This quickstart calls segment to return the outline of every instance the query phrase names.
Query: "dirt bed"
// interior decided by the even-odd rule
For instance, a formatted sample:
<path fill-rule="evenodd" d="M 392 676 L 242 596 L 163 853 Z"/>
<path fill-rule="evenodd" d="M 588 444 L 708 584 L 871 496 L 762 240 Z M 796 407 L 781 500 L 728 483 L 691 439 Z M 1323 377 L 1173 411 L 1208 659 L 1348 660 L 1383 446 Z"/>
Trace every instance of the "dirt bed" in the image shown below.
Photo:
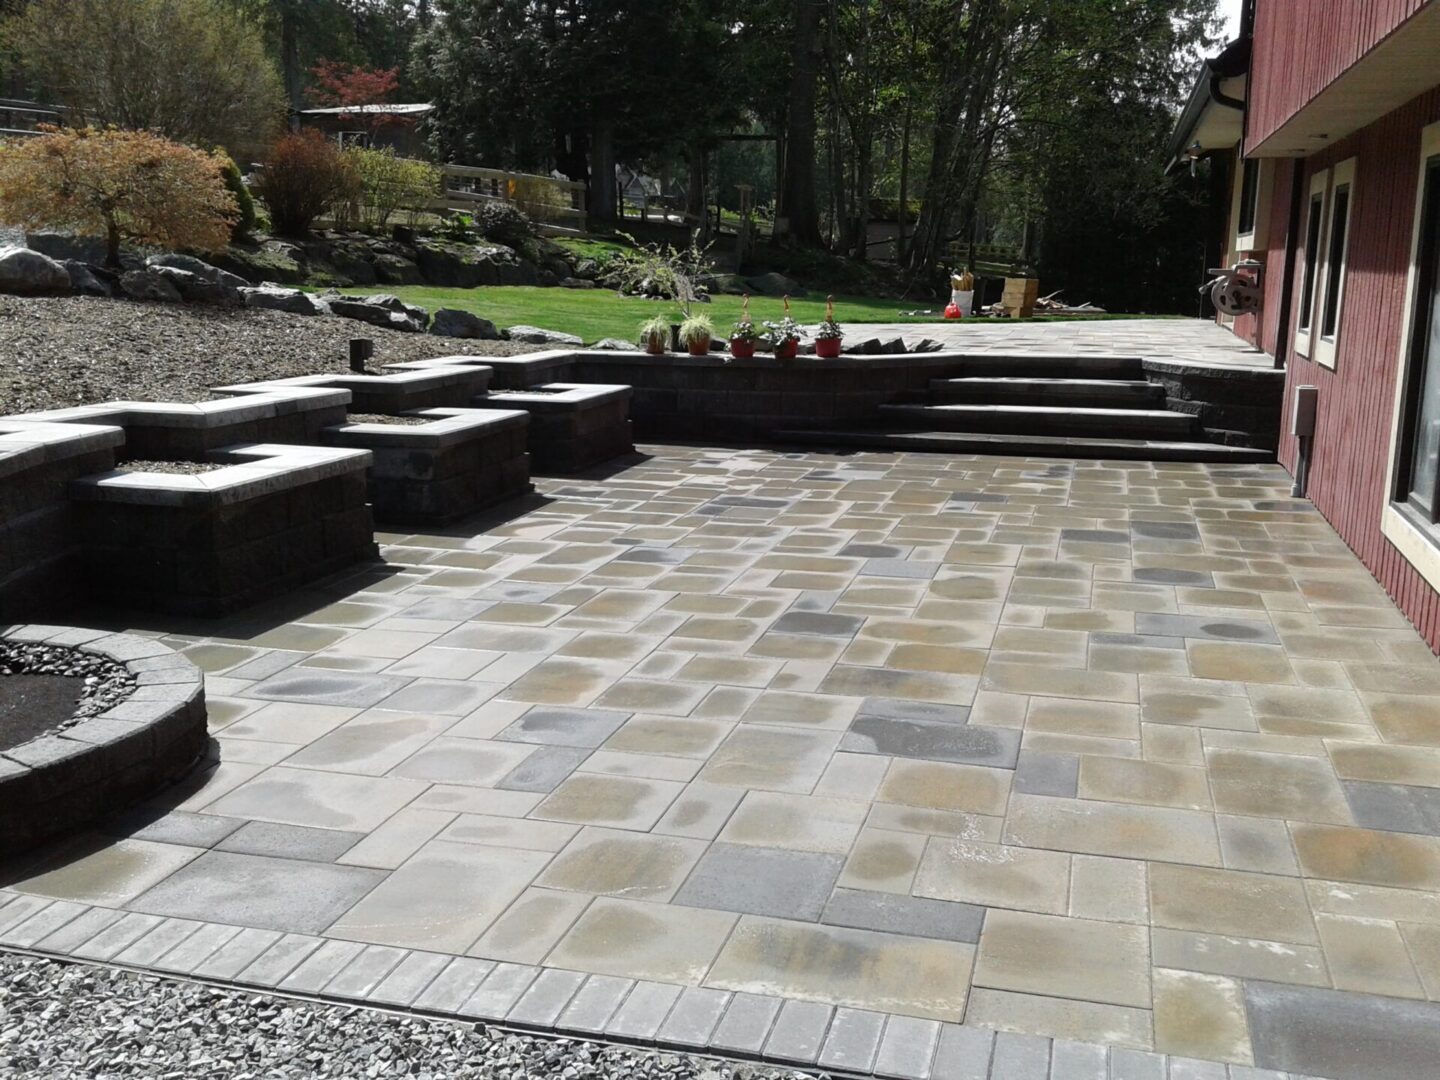
<path fill-rule="evenodd" d="M 31 298 L 0 296 L 0 415 L 80 405 L 116 399 L 194 402 L 208 399 L 211 386 L 348 370 L 348 340 L 366 336 L 375 342 L 373 365 L 459 354 L 505 356 L 536 351 L 543 347 L 503 341 L 481 341 L 396 332 L 333 316 L 302 316 L 263 310 L 219 310 L 83 297 Z"/>

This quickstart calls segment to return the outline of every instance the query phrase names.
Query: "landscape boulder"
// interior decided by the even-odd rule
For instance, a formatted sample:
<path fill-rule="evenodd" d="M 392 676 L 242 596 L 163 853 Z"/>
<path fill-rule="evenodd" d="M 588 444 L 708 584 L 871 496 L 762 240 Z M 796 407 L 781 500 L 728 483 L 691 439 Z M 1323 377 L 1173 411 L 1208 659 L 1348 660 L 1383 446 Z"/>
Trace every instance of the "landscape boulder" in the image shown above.
<path fill-rule="evenodd" d="M 424 309 L 403 304 L 398 298 L 385 294 L 361 298 L 345 296 L 336 292 L 327 292 L 321 298 L 329 307 L 331 313 L 340 317 L 355 319 L 379 327 L 406 332 L 423 332 L 428 322 L 428 314 Z"/>
<path fill-rule="evenodd" d="M 148 268 L 146 272 L 159 276 L 171 284 L 184 302 L 226 307 L 239 306 L 240 299 L 237 287 L 226 282 L 210 279 L 198 273 L 168 265 L 156 265 Z"/>
<path fill-rule="evenodd" d="M 487 285 L 536 285 L 540 274 L 534 265 L 523 260 L 510 247 L 489 243 L 468 243 L 435 237 L 417 239 L 415 261 L 426 282 L 435 285 L 466 288 Z"/>
<path fill-rule="evenodd" d="M 114 297 L 114 288 L 111 282 L 111 276 L 85 262 L 78 260 L 68 259 L 63 264 L 69 276 L 71 291 L 79 295 L 102 297 Z"/>
<path fill-rule="evenodd" d="M 295 243 L 274 239 L 234 242 L 224 253 L 212 256 L 216 264 L 250 282 L 277 282 L 285 284 L 298 284 L 306 282 L 309 277 L 308 258 L 303 248 Z"/>
<path fill-rule="evenodd" d="M 24 295 L 44 295 L 69 293 L 72 287 L 70 275 L 62 263 L 49 256 L 27 248 L 12 245 L 0 247 L 0 292 Z"/>
<path fill-rule="evenodd" d="M 208 281 L 234 288 L 238 288 L 250 284 L 246 279 L 195 257 L 178 253 L 169 253 L 151 256 L 144 261 L 146 266 L 158 268 L 162 267 L 178 269 L 195 275 Z"/>
<path fill-rule="evenodd" d="M 572 346 L 578 347 L 583 345 L 583 340 L 578 336 L 522 324 L 507 328 L 507 335 L 510 340 L 532 344 L 542 344 Z"/>
<path fill-rule="evenodd" d="M 605 351 L 632 351 L 638 348 L 637 344 L 620 339 L 607 337 L 590 346 L 591 349 Z"/>
<path fill-rule="evenodd" d="M 778 297 L 788 295 L 792 297 L 804 297 L 807 291 L 793 279 L 774 271 L 747 278 L 749 291 L 767 296 Z"/>
<path fill-rule="evenodd" d="M 383 252 L 376 255 L 373 263 L 375 278 L 380 283 L 394 285 L 411 285 L 424 283 L 424 278 L 418 266 L 413 260 L 392 252 Z"/>
<path fill-rule="evenodd" d="M 254 309 L 272 310 L 307 316 L 329 313 L 329 306 L 301 290 L 266 282 L 258 287 L 245 286 L 238 290 L 243 306 Z"/>
<path fill-rule="evenodd" d="M 694 280 L 695 284 L 704 288 L 709 294 L 743 295 L 751 290 L 745 279 L 738 274 L 728 273 L 710 273 L 698 275 Z"/>
<path fill-rule="evenodd" d="M 576 277 L 564 277 L 559 281 L 559 285 L 565 288 L 586 290 L 598 288 L 596 284 L 593 280 Z"/>
<path fill-rule="evenodd" d="M 432 335 L 456 338 L 473 339 L 496 340 L 500 338 L 500 334 L 494 323 L 468 312 L 457 309 L 441 308 L 434 313 L 429 330 Z"/>
<path fill-rule="evenodd" d="M 119 289 L 124 296 L 133 300 L 176 303 L 181 302 L 181 295 L 175 283 L 157 268 L 144 268 L 125 271 L 119 279 Z M 180 271 L 171 271 L 175 273 L 184 273 Z"/>
<path fill-rule="evenodd" d="M 48 256 L 58 261 L 72 259 L 93 264 L 103 264 L 107 257 L 107 246 L 104 239 L 91 236 L 78 236 L 70 233 L 46 230 L 26 232 L 24 247 Z M 128 264 L 135 260 L 122 256 Z"/>

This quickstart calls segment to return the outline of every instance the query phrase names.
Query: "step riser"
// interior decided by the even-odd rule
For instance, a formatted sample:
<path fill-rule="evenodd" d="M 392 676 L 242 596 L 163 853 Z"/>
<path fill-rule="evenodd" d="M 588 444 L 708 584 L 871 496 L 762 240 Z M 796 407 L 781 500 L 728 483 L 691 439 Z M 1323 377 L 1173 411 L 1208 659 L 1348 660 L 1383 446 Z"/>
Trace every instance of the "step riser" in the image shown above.
<path fill-rule="evenodd" d="M 1123 439 L 1184 439 L 1197 437 L 1199 430 L 1196 418 L 1187 414 L 1169 413 L 1153 416 L 1138 414 L 1122 417 L 1074 412 L 1057 415 L 1026 412 L 990 412 L 982 408 L 975 409 L 951 410 L 909 406 L 890 406 L 880 409 L 884 421 L 911 425 L 920 430 L 993 433 L 997 434 L 1096 437 Z"/>
<path fill-rule="evenodd" d="M 1144 380 L 1143 360 L 1132 357 L 1033 357 L 977 356 L 966 358 L 953 372 L 958 375 L 974 377 L 1012 377 Z"/>
<path fill-rule="evenodd" d="M 1023 437 L 1007 439 L 995 437 L 968 439 L 958 434 L 953 436 L 876 432 L 782 431 L 776 433 L 777 441 L 791 444 L 882 451 L 899 451 L 1037 458 L 1245 464 L 1274 462 L 1274 456 L 1262 451 L 1221 446 L 1192 445 L 1170 448 L 1162 443 L 1108 444 L 1098 447 L 1079 445 L 1060 446 L 1026 441 Z"/>
<path fill-rule="evenodd" d="M 1052 407 L 1164 409 L 1166 396 L 1161 388 L 1129 389 L 1116 388 L 1112 390 L 1066 387 L 1040 389 L 1028 388 L 1007 388 L 990 386 L 934 388 L 930 391 L 929 400 L 935 403 L 956 404 L 971 404 L 1026 405 Z"/>

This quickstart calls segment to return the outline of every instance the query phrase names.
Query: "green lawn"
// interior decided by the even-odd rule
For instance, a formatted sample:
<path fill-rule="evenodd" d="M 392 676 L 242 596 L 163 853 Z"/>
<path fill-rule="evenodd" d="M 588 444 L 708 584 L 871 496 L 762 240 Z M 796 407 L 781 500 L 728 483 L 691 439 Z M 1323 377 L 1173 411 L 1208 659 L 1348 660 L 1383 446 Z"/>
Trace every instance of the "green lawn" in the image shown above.
<path fill-rule="evenodd" d="M 681 319 L 679 304 L 623 297 L 608 289 L 578 290 L 559 288 L 508 286 L 466 289 L 429 286 L 369 287 L 342 290 L 359 295 L 385 291 L 432 311 L 444 307 L 470 311 L 503 327 L 522 323 L 579 335 L 588 343 L 607 337 L 636 340 L 639 325 L 659 312 Z M 924 322 L 935 319 L 901 319 L 898 312 L 917 308 L 917 302 L 862 297 L 836 296 L 836 317 L 841 323 Z M 711 317 L 715 324 L 717 336 L 724 338 L 741 313 L 742 297 L 723 295 L 695 308 Z M 790 301 L 793 315 L 802 322 L 812 324 L 822 320 L 826 308 L 824 297 Z M 783 315 L 782 300 L 752 296 L 750 308 L 753 321 L 777 320 Z"/>

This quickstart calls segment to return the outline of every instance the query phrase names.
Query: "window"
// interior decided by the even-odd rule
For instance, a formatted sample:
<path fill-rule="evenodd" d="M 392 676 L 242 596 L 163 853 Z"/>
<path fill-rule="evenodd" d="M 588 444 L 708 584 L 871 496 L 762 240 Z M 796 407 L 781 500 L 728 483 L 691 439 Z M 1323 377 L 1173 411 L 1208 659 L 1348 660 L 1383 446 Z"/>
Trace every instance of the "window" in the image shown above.
<path fill-rule="evenodd" d="M 1260 159 L 1245 159 L 1243 163 L 1238 221 L 1238 235 L 1254 235 L 1259 197 Z"/>
<path fill-rule="evenodd" d="M 1402 415 L 1401 470 L 1396 498 L 1432 524 L 1440 517 L 1440 154 L 1426 160 L 1421 196 L 1419 234 L 1416 256 L 1416 280 L 1408 362 L 1408 377 Z"/>
<path fill-rule="evenodd" d="M 1326 198 L 1329 186 L 1330 172 L 1326 170 L 1311 176 L 1307 214 L 1303 271 L 1300 278 L 1300 292 L 1294 346 L 1296 352 L 1307 357 L 1312 357 L 1311 338 L 1323 262 L 1324 229 L 1326 214 Z"/>
<path fill-rule="evenodd" d="M 1334 369 L 1336 361 L 1336 348 L 1342 313 L 1348 251 L 1348 236 L 1352 210 L 1355 162 L 1352 158 L 1336 166 L 1333 172 L 1333 186 L 1330 194 L 1325 246 L 1325 258 L 1321 274 L 1319 322 L 1320 339 L 1311 358 L 1321 364 Z"/>

